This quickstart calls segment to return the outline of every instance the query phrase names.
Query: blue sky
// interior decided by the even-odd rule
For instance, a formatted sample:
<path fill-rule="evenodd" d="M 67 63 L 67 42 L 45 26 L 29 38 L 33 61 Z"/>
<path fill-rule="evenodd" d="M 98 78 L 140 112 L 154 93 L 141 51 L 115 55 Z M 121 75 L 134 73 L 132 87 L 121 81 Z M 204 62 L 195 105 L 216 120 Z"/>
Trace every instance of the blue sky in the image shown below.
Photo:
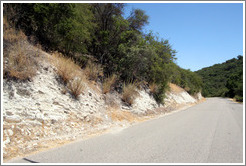
<path fill-rule="evenodd" d="M 161 38 L 168 39 L 173 48 L 177 51 L 177 59 L 176 63 L 181 67 L 193 71 L 219 63 L 225 62 L 226 60 L 239 56 L 237 55 L 243 55 L 243 3 L 127 3 L 125 9 L 125 15 L 129 15 L 131 10 L 138 8 L 144 10 L 149 17 L 149 24 L 144 27 L 144 32 L 151 30 L 155 33 L 158 33 Z"/>

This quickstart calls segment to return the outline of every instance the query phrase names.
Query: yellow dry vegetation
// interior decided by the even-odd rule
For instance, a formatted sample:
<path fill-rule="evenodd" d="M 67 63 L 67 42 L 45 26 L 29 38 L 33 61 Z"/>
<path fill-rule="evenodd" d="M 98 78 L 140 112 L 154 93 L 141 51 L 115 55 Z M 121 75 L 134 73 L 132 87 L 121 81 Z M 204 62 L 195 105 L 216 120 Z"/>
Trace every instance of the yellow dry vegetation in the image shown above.
<path fill-rule="evenodd" d="M 93 61 L 88 61 L 88 62 L 85 69 L 85 74 L 89 80 L 96 81 L 98 77 L 99 76 L 103 76 L 103 67 L 102 69 L 101 65 L 91 62 Z"/>
<path fill-rule="evenodd" d="M 27 38 L 25 34 L 21 31 L 17 31 L 11 26 L 10 25 L 5 17 L 3 17 L 3 39 L 6 41 L 11 43 L 20 41 L 21 40 L 26 40 Z"/>
<path fill-rule="evenodd" d="M 84 82 L 85 78 L 84 77 L 83 72 L 81 69 L 72 59 L 65 57 L 57 52 L 54 52 L 50 58 L 50 62 L 56 67 L 57 71 L 57 73 L 67 86 L 67 87 L 71 92 L 74 96 L 76 99 L 82 93 L 85 88 Z"/>
<path fill-rule="evenodd" d="M 110 76 L 105 79 L 103 83 L 103 86 L 102 91 L 103 89 L 103 94 L 104 94 L 108 93 L 111 89 L 112 85 L 116 82 L 117 78 L 118 77 L 114 74 Z"/>
<path fill-rule="evenodd" d="M 130 105 L 132 105 L 133 104 L 135 99 L 139 94 L 136 89 L 137 89 L 136 84 L 134 83 L 130 83 L 126 85 L 126 84 L 123 85 L 122 100 Z"/>
<path fill-rule="evenodd" d="M 155 94 L 156 93 L 158 89 L 158 85 L 154 83 L 152 83 L 149 85 L 150 93 Z"/>
<path fill-rule="evenodd" d="M 70 58 L 68 58 L 57 52 L 54 52 L 50 58 L 50 62 L 55 66 L 57 70 L 57 74 L 61 77 L 64 82 L 67 83 L 75 77 L 79 75 L 81 71 L 79 66 L 75 64 L 75 62 Z"/>
<path fill-rule="evenodd" d="M 124 121 L 124 120 L 129 122 L 133 122 L 137 120 L 135 119 L 139 118 L 135 115 L 129 112 L 125 111 L 121 111 L 120 109 L 113 107 L 112 107 L 108 109 L 108 113 L 109 117 L 113 120 L 111 121 Z"/>
<path fill-rule="evenodd" d="M 3 36 L 5 47 L 4 45 L 3 60 L 4 58 L 3 69 L 4 77 L 7 78 L 14 78 L 20 80 L 26 80 L 30 79 L 36 75 L 37 65 L 37 64 L 34 58 L 37 54 L 37 51 L 33 50 L 31 51 L 27 49 L 28 45 L 27 42 L 27 38 L 25 35 L 22 31 L 18 31 L 11 27 L 5 17 L 3 20 Z"/>
<path fill-rule="evenodd" d="M 175 93 L 179 93 L 184 92 L 184 89 L 174 84 L 170 83 L 169 82 L 170 91 Z"/>

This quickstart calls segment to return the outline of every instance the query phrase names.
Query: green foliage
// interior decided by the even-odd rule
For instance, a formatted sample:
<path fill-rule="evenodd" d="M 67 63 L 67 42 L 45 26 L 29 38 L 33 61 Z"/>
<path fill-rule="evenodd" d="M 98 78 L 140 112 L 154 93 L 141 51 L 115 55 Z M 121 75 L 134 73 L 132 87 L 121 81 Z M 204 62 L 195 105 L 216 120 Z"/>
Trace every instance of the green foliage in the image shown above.
<path fill-rule="evenodd" d="M 236 98 L 240 101 L 243 97 L 243 57 L 239 55 L 237 58 L 230 59 L 225 62 L 221 64 L 216 64 L 210 67 L 204 68 L 196 72 L 196 73 L 200 75 L 203 79 L 204 84 L 202 93 L 204 96 L 211 97 L 215 97 L 215 96 Z"/>
<path fill-rule="evenodd" d="M 9 4 L 4 4 L 4 14 L 12 23 L 17 28 L 21 29 L 29 36 L 33 36 L 48 50 L 56 50 L 72 58 L 78 64 L 86 68 L 87 74 L 92 80 L 97 80 L 97 77 L 116 74 L 121 82 L 147 82 L 155 84 L 158 86 L 153 95 L 158 103 L 163 103 L 169 81 L 175 83 L 186 89 L 191 95 L 201 90 L 202 82 L 200 78 L 194 73 L 188 70 L 182 69 L 175 64 L 175 59 L 176 52 L 171 46 L 167 40 L 161 39 L 156 35 L 151 32 L 146 34 L 142 32 L 143 27 L 148 23 L 148 17 L 144 11 L 139 9 L 134 9 L 128 18 L 123 17 L 124 4 L 120 3 L 107 3 L 77 4 L 73 3 L 69 4 L 63 3 L 22 3 L 16 4 L 13 3 Z M 90 61 L 99 63 L 93 66 Z M 101 73 L 103 68 L 103 74 Z"/>
<path fill-rule="evenodd" d="M 70 55 L 76 52 L 80 52 L 84 53 L 87 52 L 87 44 L 90 43 L 91 37 L 91 33 L 95 25 L 92 22 L 93 15 L 89 7 L 89 4 L 81 4 L 47 3 L 20 3 L 16 4 L 12 3 L 10 4 L 5 4 L 4 8 L 6 9 L 5 13 L 10 21 L 18 28 L 23 30 L 27 36 L 35 36 L 38 41 L 48 50 L 57 50 L 66 54 L 66 55 Z"/>
<path fill-rule="evenodd" d="M 164 104 L 165 93 L 169 87 L 168 84 L 168 82 L 166 81 L 164 82 L 162 82 L 158 87 L 157 92 L 156 90 L 154 94 L 153 95 L 153 96 L 158 104 Z"/>
<path fill-rule="evenodd" d="M 130 28 L 136 30 L 141 31 L 143 26 L 147 24 L 148 24 L 148 19 L 149 17 L 144 13 L 146 12 L 140 9 L 136 9 L 132 11 L 130 17 L 127 19 L 130 24 Z"/>
<path fill-rule="evenodd" d="M 171 76 L 171 82 L 177 85 L 178 85 L 186 90 L 189 94 L 193 95 L 201 91 L 203 85 L 202 80 L 202 78 L 197 74 L 189 70 L 183 69 L 176 65 L 177 64 L 173 64 L 175 63 L 171 64 L 172 71 Z"/>

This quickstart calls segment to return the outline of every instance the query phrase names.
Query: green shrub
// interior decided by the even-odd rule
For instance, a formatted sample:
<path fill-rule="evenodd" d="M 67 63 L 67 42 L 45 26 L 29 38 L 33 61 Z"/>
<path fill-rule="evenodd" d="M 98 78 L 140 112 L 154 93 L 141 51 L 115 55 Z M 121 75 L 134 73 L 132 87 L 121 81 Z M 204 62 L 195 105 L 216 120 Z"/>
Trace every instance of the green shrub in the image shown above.
<path fill-rule="evenodd" d="M 243 97 L 241 96 L 236 95 L 234 98 L 237 100 L 235 101 L 242 102 L 243 102 Z"/>
<path fill-rule="evenodd" d="M 167 82 L 163 82 L 162 84 L 158 85 L 158 89 L 154 92 L 156 93 L 153 93 L 153 96 L 157 103 L 160 104 L 164 104 L 164 102 L 165 94 L 168 89 L 168 87 L 169 87 Z"/>

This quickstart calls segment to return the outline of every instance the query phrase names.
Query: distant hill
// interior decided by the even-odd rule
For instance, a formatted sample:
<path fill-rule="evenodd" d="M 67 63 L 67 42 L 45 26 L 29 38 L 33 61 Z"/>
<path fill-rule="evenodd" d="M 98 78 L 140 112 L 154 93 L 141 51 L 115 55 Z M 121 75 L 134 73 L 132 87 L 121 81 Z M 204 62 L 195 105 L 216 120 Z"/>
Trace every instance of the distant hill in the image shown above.
<path fill-rule="evenodd" d="M 203 81 L 203 86 L 202 95 L 206 97 L 227 97 L 236 98 L 236 100 L 241 101 L 243 100 L 243 56 L 240 55 L 235 58 L 228 60 L 225 62 L 220 64 L 216 64 L 212 66 L 204 68 L 200 70 L 196 71 L 196 73 L 202 77 Z"/>

